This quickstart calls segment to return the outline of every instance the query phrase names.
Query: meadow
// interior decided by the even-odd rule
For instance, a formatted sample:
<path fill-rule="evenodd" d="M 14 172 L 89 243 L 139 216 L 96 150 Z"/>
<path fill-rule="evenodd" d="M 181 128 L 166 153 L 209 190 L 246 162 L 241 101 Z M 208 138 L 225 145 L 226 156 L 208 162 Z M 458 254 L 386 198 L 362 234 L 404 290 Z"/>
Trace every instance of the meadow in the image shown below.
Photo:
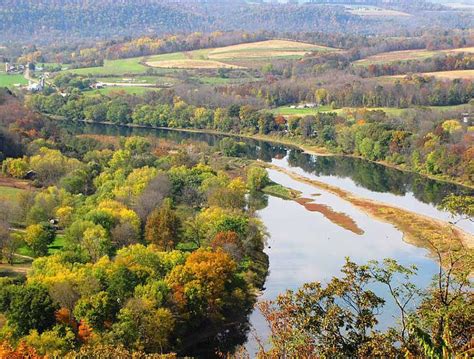
<path fill-rule="evenodd" d="M 283 106 L 271 110 L 272 113 L 290 117 L 295 116 L 301 117 L 311 115 L 315 115 L 318 113 L 324 113 L 333 112 L 344 117 L 349 116 L 352 112 L 365 110 L 370 111 L 382 110 L 389 116 L 401 116 L 406 112 L 413 111 L 414 108 L 403 108 L 385 107 L 363 108 L 347 108 L 333 109 L 329 106 L 322 106 L 315 108 L 308 108 L 300 109 L 292 108 L 289 106 Z M 469 104 L 462 104 L 464 105 L 446 106 L 433 106 L 419 107 L 419 109 L 423 109 L 440 112 L 455 111 L 462 111 L 469 108 Z"/>
<path fill-rule="evenodd" d="M 17 188 L 10 187 L 6 186 L 0 186 L 0 202 L 10 201 L 14 201 L 18 199 L 18 197 L 24 190 Z"/>
<path fill-rule="evenodd" d="M 467 47 L 465 48 L 461 48 L 445 50 L 438 50 L 432 51 L 424 49 L 398 51 L 386 52 L 367 57 L 367 58 L 354 62 L 355 65 L 364 66 L 373 64 L 377 65 L 381 64 L 397 62 L 401 61 L 420 60 L 437 56 L 441 55 L 461 53 L 462 52 L 474 54 L 474 47 Z"/>
<path fill-rule="evenodd" d="M 447 71 L 431 72 L 421 73 L 416 75 L 423 76 L 434 77 L 438 79 L 450 80 L 459 79 L 470 80 L 474 80 L 474 70 L 455 70 L 453 71 Z M 394 79 L 398 79 L 405 78 L 407 75 L 396 75 L 394 76 L 388 76 L 383 78 Z"/>
<path fill-rule="evenodd" d="M 28 82 L 24 77 L 23 75 L 19 74 L 12 74 L 14 75 L 7 74 L 3 72 L 0 72 L 0 87 L 9 87 L 9 88 L 13 87 L 18 84 L 23 85 L 28 84 Z"/>
<path fill-rule="evenodd" d="M 354 15 L 372 17 L 376 16 L 387 17 L 408 17 L 413 16 L 405 12 L 382 8 L 374 6 L 362 5 L 364 6 L 354 5 L 352 6 L 347 4 L 346 8 L 348 12 Z"/>
<path fill-rule="evenodd" d="M 270 60 L 274 58 L 300 58 L 309 52 L 318 51 L 337 51 L 337 49 L 300 42 L 283 40 L 269 40 L 265 41 L 208 49 L 203 49 L 186 52 L 180 52 L 143 57 L 138 57 L 126 59 L 112 60 L 105 60 L 103 67 L 95 67 L 67 70 L 70 72 L 81 75 L 104 76 L 139 75 L 145 74 L 152 69 L 160 74 L 166 74 L 173 73 L 173 69 L 214 69 L 225 68 L 234 69 L 247 67 L 248 60 Z M 246 62 L 245 66 L 238 62 Z"/>

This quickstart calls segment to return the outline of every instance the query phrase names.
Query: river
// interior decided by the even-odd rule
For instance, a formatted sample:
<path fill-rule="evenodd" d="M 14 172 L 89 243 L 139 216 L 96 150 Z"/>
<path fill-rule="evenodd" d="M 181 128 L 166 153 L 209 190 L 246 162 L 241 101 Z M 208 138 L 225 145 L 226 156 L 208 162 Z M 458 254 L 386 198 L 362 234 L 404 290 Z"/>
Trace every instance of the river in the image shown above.
<path fill-rule="evenodd" d="M 364 233 L 359 235 L 333 222 L 320 212 L 311 212 L 296 202 L 273 197 L 268 197 L 268 205 L 258 212 L 266 227 L 269 235 L 266 251 L 270 262 L 269 273 L 260 299 L 271 299 L 288 289 L 296 289 L 305 282 L 318 281 L 327 282 L 331 277 L 339 275 L 346 257 L 359 264 L 374 260 L 381 261 L 385 258 L 393 258 L 406 265 L 415 264 L 419 272 L 414 281 L 421 287 L 426 287 L 438 269 L 438 265 L 424 248 L 418 248 L 403 241 L 401 232 L 392 225 L 376 220 L 346 201 L 331 193 L 297 181 L 285 173 L 270 169 L 269 174 L 272 181 L 302 192 L 303 197 L 312 199 L 317 203 L 326 206 L 351 218 Z M 472 190 L 459 186 L 430 179 L 359 159 L 337 156 L 324 157 L 307 154 L 298 149 L 263 141 L 242 139 L 248 146 L 246 157 L 272 163 L 287 170 L 333 185 L 365 198 L 382 202 L 441 220 L 450 220 L 450 214 L 439 210 L 437 206 L 446 195 L 452 193 L 473 194 Z M 118 136 L 128 136 L 132 135 L 155 136 L 178 142 L 193 140 L 215 145 L 223 138 L 219 135 L 98 125 L 75 124 L 66 126 L 75 133 L 89 133 Z M 250 323 L 260 337 L 265 338 L 269 331 L 260 313 L 256 309 L 250 317 Z M 383 328 L 394 324 L 394 318 L 397 314 L 394 304 L 388 300 L 381 317 L 379 327 Z M 462 221 L 457 224 L 468 233 L 474 234 L 474 224 L 468 221 Z M 246 347 L 252 356 L 256 349 L 256 343 L 251 332 Z M 387 298 L 383 289 L 378 288 L 378 293 Z"/>

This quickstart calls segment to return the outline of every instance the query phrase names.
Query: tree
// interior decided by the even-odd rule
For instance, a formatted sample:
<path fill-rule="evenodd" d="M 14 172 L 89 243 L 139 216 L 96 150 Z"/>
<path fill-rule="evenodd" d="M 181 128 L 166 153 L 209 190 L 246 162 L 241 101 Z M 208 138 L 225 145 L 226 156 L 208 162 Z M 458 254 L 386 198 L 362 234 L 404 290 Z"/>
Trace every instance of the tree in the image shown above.
<path fill-rule="evenodd" d="M 462 196 L 451 194 L 444 198 L 440 206 L 440 208 L 447 211 L 451 213 L 452 217 L 454 218 L 458 217 L 456 223 L 463 219 L 468 220 L 472 222 L 474 221 L 474 198 L 471 196 Z"/>
<path fill-rule="evenodd" d="M 43 224 L 35 224 L 27 227 L 25 236 L 25 240 L 28 245 L 32 250 L 35 256 L 39 257 L 48 254 L 48 247 L 53 241 L 55 237 L 55 233 L 53 228 L 51 226 Z"/>
<path fill-rule="evenodd" d="M 247 172 L 247 187 L 252 191 L 260 191 L 270 183 L 270 180 L 267 172 L 264 168 L 258 167 L 250 167 L 248 171 Z"/>
<path fill-rule="evenodd" d="M 28 284 L 24 286 L 13 286 L 9 288 L 9 304 L 6 312 L 6 316 L 11 326 L 16 337 L 20 337 L 29 333 L 31 329 L 36 329 L 40 333 L 52 327 L 55 322 L 55 312 L 57 308 L 45 287 L 39 284 Z"/>
<path fill-rule="evenodd" d="M 223 316 L 230 316 L 232 311 L 232 305 L 234 310 L 239 310 L 238 306 L 242 304 L 242 298 L 238 299 L 234 296 L 244 295 L 245 291 L 241 286 L 246 286 L 238 280 L 235 272 L 236 268 L 236 264 L 228 254 L 223 251 L 211 252 L 203 249 L 199 249 L 188 256 L 184 265 L 179 265 L 173 268 L 167 279 L 167 282 L 173 290 L 173 298 L 179 309 L 190 314 L 192 318 L 201 319 L 206 317 L 212 320 L 221 320 Z M 225 312 L 224 308 L 229 311 Z"/>
<path fill-rule="evenodd" d="M 109 237 L 107 231 L 100 225 L 95 225 L 88 228 L 83 232 L 83 235 L 81 245 L 85 250 L 89 256 L 92 261 L 95 262 L 103 256 L 110 254 L 111 249 L 111 245 Z"/>
<path fill-rule="evenodd" d="M 81 297 L 78 301 L 74 309 L 74 315 L 76 319 L 83 320 L 94 329 L 101 330 L 104 328 L 104 323 L 112 318 L 116 304 L 107 292 L 103 291 L 87 296 Z"/>
<path fill-rule="evenodd" d="M 154 308 L 151 303 L 145 300 L 133 298 L 127 302 L 126 306 L 120 310 L 117 316 L 117 321 L 112 328 L 112 335 L 113 339 L 116 343 L 125 345 L 128 348 L 135 350 L 143 350 L 154 353 L 163 353 L 167 351 L 169 338 L 174 326 L 175 321 L 170 310 L 163 308 Z"/>
<path fill-rule="evenodd" d="M 145 228 L 145 238 L 147 241 L 156 245 L 163 250 L 171 250 L 178 243 L 181 226 L 181 221 L 172 208 L 172 203 L 170 199 L 166 199 L 160 208 L 154 210 L 148 217 Z"/>
<path fill-rule="evenodd" d="M 12 239 L 10 232 L 8 223 L 3 221 L 0 221 L 0 264 L 4 256 L 7 257 L 6 252 L 7 254 L 7 249 Z"/>
<path fill-rule="evenodd" d="M 366 286 L 371 282 L 371 276 L 368 268 L 359 266 L 348 260 L 341 271 L 345 275 L 341 278 L 333 278 L 325 287 L 320 283 L 310 283 L 306 284 L 296 292 L 290 291 L 281 295 L 274 301 L 266 301 L 259 305 L 264 317 L 270 325 L 272 348 L 266 355 L 279 357 L 280 355 L 309 357 L 318 356 L 330 357 L 337 356 L 350 357 L 369 356 L 373 354 L 392 357 L 394 353 L 391 349 L 381 354 L 374 350 L 383 346 L 384 339 L 375 333 L 375 327 L 377 323 L 376 314 L 385 302 Z"/>

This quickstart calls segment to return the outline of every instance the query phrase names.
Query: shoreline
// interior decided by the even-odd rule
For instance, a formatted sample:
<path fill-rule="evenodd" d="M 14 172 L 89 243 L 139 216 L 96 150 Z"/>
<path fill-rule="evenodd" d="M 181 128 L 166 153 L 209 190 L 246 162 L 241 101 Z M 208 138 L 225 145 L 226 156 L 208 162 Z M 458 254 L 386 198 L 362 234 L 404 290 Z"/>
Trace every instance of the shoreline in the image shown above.
<path fill-rule="evenodd" d="M 380 221 L 393 225 L 398 230 L 402 233 L 404 242 L 427 250 L 435 259 L 437 250 L 441 255 L 442 259 L 447 259 L 452 250 L 454 252 L 461 250 L 467 252 L 474 252 L 474 235 L 448 222 L 404 209 L 393 205 L 378 201 L 361 197 L 339 187 L 306 177 L 276 165 L 264 163 L 260 165 L 275 170 L 287 175 L 294 180 L 329 192 L 348 202 L 371 218 Z"/>
<path fill-rule="evenodd" d="M 266 141 L 271 143 L 283 145 L 300 150 L 307 154 L 318 156 L 327 156 L 325 157 L 337 156 L 358 159 L 377 164 L 389 168 L 395 169 L 407 173 L 412 173 L 430 179 L 467 188 L 474 191 L 474 185 L 452 180 L 414 171 L 397 165 L 388 163 L 385 161 L 374 161 L 358 156 L 354 155 L 333 153 L 323 147 L 308 145 L 274 136 L 257 134 L 252 135 L 248 134 L 227 133 L 225 132 L 207 129 L 175 128 L 168 127 L 152 126 L 133 124 L 117 124 L 105 121 L 97 122 L 85 120 L 68 120 L 63 118 L 59 118 L 55 116 L 47 115 L 50 119 L 74 122 L 78 122 L 88 124 L 96 124 L 110 126 L 156 130 L 162 130 L 179 132 L 198 133 L 248 139 L 260 141 Z"/>

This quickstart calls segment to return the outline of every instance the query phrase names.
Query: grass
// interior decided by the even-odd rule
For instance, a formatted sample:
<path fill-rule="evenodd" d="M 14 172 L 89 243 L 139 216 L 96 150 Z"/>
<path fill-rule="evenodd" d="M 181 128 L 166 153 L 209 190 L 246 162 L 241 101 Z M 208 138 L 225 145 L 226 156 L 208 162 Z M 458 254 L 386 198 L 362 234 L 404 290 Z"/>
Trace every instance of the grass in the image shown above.
<path fill-rule="evenodd" d="M 403 12 L 394 10 L 386 9 L 374 6 L 360 5 L 362 6 L 356 5 L 353 6 L 350 5 L 346 6 L 347 11 L 354 15 L 361 16 L 366 16 L 373 17 L 371 16 L 394 17 L 408 17 L 413 15 Z"/>
<path fill-rule="evenodd" d="M 474 80 L 474 70 L 455 70 L 451 71 L 444 71 L 434 72 L 420 73 L 416 75 L 423 76 L 434 77 L 438 79 L 443 79 L 452 80 L 457 79 Z M 389 76 L 384 78 L 397 79 L 402 79 L 406 77 L 406 75 L 396 75 L 394 76 Z"/>
<path fill-rule="evenodd" d="M 99 94 L 106 95 L 116 92 L 120 93 L 123 92 L 128 94 L 132 94 L 141 95 L 147 92 L 152 91 L 158 91 L 159 89 L 151 87 L 129 86 L 125 87 L 106 87 L 101 89 L 95 90 L 91 90 L 84 93 L 90 96 L 91 96 Z"/>
<path fill-rule="evenodd" d="M 147 65 L 148 65 L 154 68 L 181 69 L 222 69 L 220 68 L 229 69 L 239 69 L 243 68 L 242 66 L 234 65 L 218 61 L 206 59 L 205 60 L 185 59 L 181 59 L 179 60 L 167 60 L 151 61 L 147 61 Z"/>
<path fill-rule="evenodd" d="M 239 61 L 256 60 L 268 60 L 276 58 L 292 58 L 296 59 L 301 58 L 307 53 L 314 51 L 334 51 L 337 49 L 316 45 L 294 41 L 280 40 L 269 40 L 265 41 L 235 45 L 212 49 L 204 49 L 187 52 L 154 56 L 149 58 L 147 63 L 154 67 L 173 68 L 242 68 L 243 66 L 239 65 Z M 232 61 L 231 65 L 224 61 Z"/>
<path fill-rule="evenodd" d="M 3 72 L 4 73 L 0 73 L 0 87 L 12 87 L 17 84 L 19 84 L 23 85 L 28 84 L 28 81 L 21 74 L 17 74 L 9 75 Z"/>
<path fill-rule="evenodd" d="M 466 48 L 461 48 L 445 50 L 438 50 L 432 51 L 424 49 L 396 51 L 380 53 L 355 62 L 354 65 L 365 66 L 372 64 L 383 64 L 396 62 L 400 61 L 421 60 L 445 54 L 453 54 L 463 52 L 470 53 L 474 53 L 474 47 L 468 47 Z"/>
<path fill-rule="evenodd" d="M 113 83 L 127 83 L 140 85 L 141 84 L 155 84 L 172 83 L 176 82 L 176 78 L 165 76 L 112 76 L 110 77 L 106 77 L 100 78 L 100 82 Z"/>
<path fill-rule="evenodd" d="M 296 199 L 300 196 L 300 192 L 286 187 L 276 183 L 272 183 L 264 188 L 263 191 L 264 193 L 269 195 L 287 200 L 292 200 Z"/>
<path fill-rule="evenodd" d="M 339 110 L 334 110 L 329 106 L 322 106 L 315 108 L 304 108 L 302 109 L 292 108 L 289 106 L 282 106 L 272 110 L 273 113 L 277 115 L 292 116 L 300 116 L 313 115 L 322 112 L 336 112 Z"/>
<path fill-rule="evenodd" d="M 48 246 L 48 254 L 53 254 L 63 249 L 65 243 L 65 239 L 63 234 L 57 234 L 53 242 L 53 243 Z"/>
<path fill-rule="evenodd" d="M 441 112 L 460 110 L 459 111 L 465 110 L 470 105 L 464 104 L 461 105 L 445 106 L 428 106 L 424 107 L 402 108 L 385 107 L 363 108 L 349 108 L 333 109 L 329 106 L 322 106 L 317 108 L 295 109 L 291 108 L 288 106 L 284 106 L 271 110 L 275 114 L 279 114 L 285 116 L 300 116 L 315 115 L 318 113 L 334 112 L 345 117 L 350 116 L 351 112 L 364 110 L 371 111 L 382 110 L 389 116 L 401 116 L 406 112 L 412 111 L 415 109 L 424 109 Z"/>
<path fill-rule="evenodd" d="M 0 201 L 13 201 L 17 200 L 19 196 L 25 190 L 21 189 L 3 186 L 0 186 Z"/>
<path fill-rule="evenodd" d="M 146 72 L 149 68 L 139 63 L 144 59 L 141 56 L 140 58 L 136 58 L 113 60 L 105 60 L 103 67 L 95 67 L 66 70 L 69 72 L 81 75 L 103 76 L 104 75 L 118 76 L 128 74 L 142 74 Z"/>

